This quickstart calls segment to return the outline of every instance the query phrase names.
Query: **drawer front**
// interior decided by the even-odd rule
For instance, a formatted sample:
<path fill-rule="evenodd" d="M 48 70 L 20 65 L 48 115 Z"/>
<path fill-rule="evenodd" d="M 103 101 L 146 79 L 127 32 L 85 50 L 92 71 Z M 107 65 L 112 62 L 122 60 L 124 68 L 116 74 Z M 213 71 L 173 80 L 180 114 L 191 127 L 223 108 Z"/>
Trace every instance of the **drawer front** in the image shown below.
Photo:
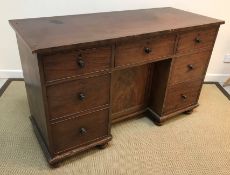
<path fill-rule="evenodd" d="M 173 66 L 172 73 L 171 77 L 170 82 L 171 85 L 176 84 L 182 82 L 189 81 L 192 79 L 198 79 L 203 78 L 203 77 L 205 73 L 206 69 L 211 53 L 211 51 L 204 51 L 206 52 L 202 52 L 194 54 L 183 56 L 175 58 L 175 62 Z"/>
<path fill-rule="evenodd" d="M 180 34 L 176 53 L 190 52 L 196 49 L 207 48 L 212 48 L 215 41 L 216 36 L 217 28 L 209 28 L 207 29 L 197 30 L 195 31 L 191 31 Z"/>
<path fill-rule="evenodd" d="M 197 81 L 192 81 L 184 83 L 183 83 L 169 87 L 166 97 L 163 112 L 164 114 L 168 114 L 168 113 L 176 111 L 197 103 L 198 97 L 200 90 L 202 82 L 202 80 L 195 80 Z"/>
<path fill-rule="evenodd" d="M 110 68 L 111 48 L 112 47 L 100 47 L 102 48 L 86 49 L 87 50 L 74 51 L 66 53 L 58 53 L 54 55 L 51 55 L 43 57 L 43 62 L 45 75 L 45 79 L 48 81 L 71 77 L 94 72 L 107 69 Z"/>
<path fill-rule="evenodd" d="M 59 84 L 47 87 L 47 93 L 49 109 L 50 114 L 52 119 L 60 117 L 71 114 L 78 113 L 78 112 L 90 109 L 104 105 L 109 104 L 110 80 L 110 75 L 108 74 L 106 75 L 100 76 L 72 81 Z"/>
<path fill-rule="evenodd" d="M 55 152 L 61 151 L 75 147 L 80 147 L 81 145 L 88 144 L 86 143 L 94 140 L 108 135 L 109 115 L 109 111 L 107 110 L 103 110 L 101 111 L 100 111 L 89 114 L 82 116 L 77 117 L 73 119 L 68 120 L 54 124 L 52 124 L 51 129 L 54 147 Z"/>
<path fill-rule="evenodd" d="M 173 54 L 175 39 L 175 35 L 167 35 L 165 36 L 157 37 L 149 39 L 143 39 L 132 41 L 122 43 L 118 43 L 117 48 L 116 46 L 115 62 L 115 66 L 119 66 L 138 63 L 143 62 L 148 60 L 152 60 L 157 59 L 162 57 L 166 57 Z"/>

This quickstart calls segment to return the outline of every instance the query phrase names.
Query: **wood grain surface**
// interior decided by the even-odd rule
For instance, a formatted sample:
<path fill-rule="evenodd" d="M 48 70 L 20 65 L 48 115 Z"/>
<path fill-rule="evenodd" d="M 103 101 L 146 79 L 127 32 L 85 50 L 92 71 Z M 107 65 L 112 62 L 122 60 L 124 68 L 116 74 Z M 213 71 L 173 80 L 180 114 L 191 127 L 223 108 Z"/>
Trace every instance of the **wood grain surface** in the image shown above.
<path fill-rule="evenodd" d="M 193 27 L 224 23 L 224 21 L 215 19 L 173 8 L 168 7 L 164 8 L 160 8 L 136 10 L 109 12 L 90 14 L 75 15 L 65 16 L 49 17 L 25 19 L 10 20 L 11 25 L 17 33 L 19 35 L 23 38 L 33 52 L 38 52 L 40 50 L 57 47 L 73 45 L 92 42 L 122 38 L 130 36 L 134 36 L 152 33 L 169 32 Z"/>

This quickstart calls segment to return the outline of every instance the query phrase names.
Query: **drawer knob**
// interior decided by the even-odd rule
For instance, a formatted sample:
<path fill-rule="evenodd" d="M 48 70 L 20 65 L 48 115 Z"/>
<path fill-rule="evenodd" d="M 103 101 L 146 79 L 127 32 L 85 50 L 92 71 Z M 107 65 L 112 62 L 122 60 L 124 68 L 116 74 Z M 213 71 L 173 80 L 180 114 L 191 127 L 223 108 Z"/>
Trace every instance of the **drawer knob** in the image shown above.
<path fill-rule="evenodd" d="M 79 93 L 79 98 L 82 102 L 85 98 L 85 94 L 83 93 Z"/>
<path fill-rule="evenodd" d="M 182 99 L 185 100 L 187 99 L 187 96 L 183 94 L 181 94 Z"/>
<path fill-rule="evenodd" d="M 188 64 L 190 65 L 187 65 L 190 70 L 193 70 L 194 69 L 194 65 L 192 64 Z"/>
<path fill-rule="evenodd" d="M 85 67 L 85 63 L 83 59 L 81 58 L 79 58 L 77 62 L 80 68 L 84 68 Z"/>
<path fill-rule="evenodd" d="M 152 52 L 151 48 L 145 47 L 144 49 L 145 53 L 150 54 L 148 53 Z"/>
<path fill-rule="evenodd" d="M 195 40 L 196 43 L 201 43 L 201 39 L 198 37 L 196 37 Z"/>
<path fill-rule="evenodd" d="M 87 133 L 87 130 L 84 128 L 80 128 L 80 134 L 83 135 Z"/>

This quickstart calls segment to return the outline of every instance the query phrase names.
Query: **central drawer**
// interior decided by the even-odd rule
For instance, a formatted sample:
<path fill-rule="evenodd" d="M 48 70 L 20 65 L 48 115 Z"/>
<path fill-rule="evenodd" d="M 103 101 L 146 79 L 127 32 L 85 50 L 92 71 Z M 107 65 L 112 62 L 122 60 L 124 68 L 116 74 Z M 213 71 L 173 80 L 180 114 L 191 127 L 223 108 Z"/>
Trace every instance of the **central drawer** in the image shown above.
<path fill-rule="evenodd" d="M 52 124 L 51 128 L 54 147 L 55 152 L 62 151 L 75 147 L 79 147 L 90 142 L 94 141 L 103 137 L 108 136 L 109 132 L 109 127 L 108 129 L 109 123 L 109 110 L 105 109 L 107 110 L 103 110 L 77 117 L 64 121 L 53 124 Z"/>
<path fill-rule="evenodd" d="M 177 37 L 174 35 L 163 35 L 165 36 L 160 36 L 147 39 L 140 39 L 130 40 L 125 42 L 121 42 L 117 44 L 115 58 L 115 66 L 119 66 L 132 64 L 139 63 L 147 61 L 154 60 L 172 55 L 174 50 L 175 37 Z"/>
<path fill-rule="evenodd" d="M 94 108 L 97 108 L 101 106 L 108 105 L 109 103 L 110 81 L 110 73 L 105 75 L 88 78 L 72 81 L 50 86 L 47 87 L 47 94 L 49 110 L 50 115 L 51 119 L 53 119 L 77 113 Z"/>

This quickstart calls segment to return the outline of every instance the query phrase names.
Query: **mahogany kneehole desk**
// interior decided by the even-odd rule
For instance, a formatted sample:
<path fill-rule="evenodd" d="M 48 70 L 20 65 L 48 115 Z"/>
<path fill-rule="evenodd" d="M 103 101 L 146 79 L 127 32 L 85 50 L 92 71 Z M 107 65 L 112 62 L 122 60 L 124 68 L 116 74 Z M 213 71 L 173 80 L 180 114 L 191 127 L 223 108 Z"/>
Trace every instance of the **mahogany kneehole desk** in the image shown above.
<path fill-rule="evenodd" d="M 16 32 L 21 61 L 31 115 L 31 119 L 37 136 L 49 163 L 53 165 L 64 159 L 77 153 L 96 146 L 104 147 L 111 139 L 110 129 L 111 124 L 144 113 L 156 123 L 160 124 L 167 119 L 184 112 L 190 113 L 198 104 L 198 100 L 204 78 L 220 24 L 225 23 L 223 21 L 171 8 L 158 8 L 154 9 L 137 10 L 79 15 L 28 19 L 11 20 L 10 23 Z"/>

